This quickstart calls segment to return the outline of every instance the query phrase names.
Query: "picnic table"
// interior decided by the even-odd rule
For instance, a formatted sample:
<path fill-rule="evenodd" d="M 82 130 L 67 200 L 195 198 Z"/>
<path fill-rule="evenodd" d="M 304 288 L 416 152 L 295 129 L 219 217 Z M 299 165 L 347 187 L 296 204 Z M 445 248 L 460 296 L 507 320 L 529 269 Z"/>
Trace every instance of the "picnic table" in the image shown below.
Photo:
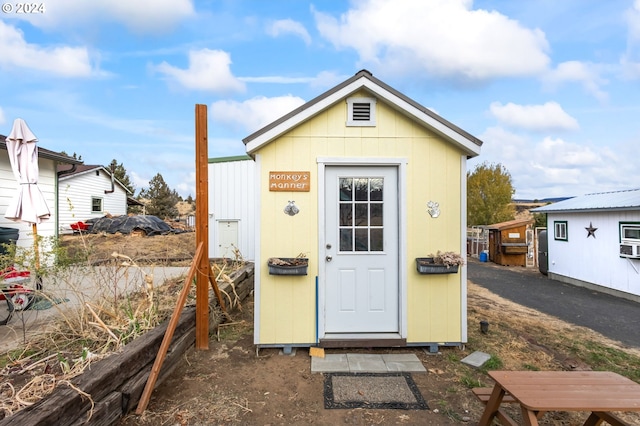
<path fill-rule="evenodd" d="M 490 394 L 479 389 L 473 393 L 487 405 L 479 422 L 479 426 L 488 426 L 496 416 L 503 424 L 518 425 L 501 407 L 502 402 L 520 404 L 524 425 L 538 425 L 538 419 L 547 411 L 583 411 L 591 413 L 584 424 L 586 426 L 598 426 L 604 421 L 614 426 L 629 425 L 612 412 L 640 411 L 640 384 L 613 372 L 589 371 L 489 371 L 489 376 L 496 382 Z"/>

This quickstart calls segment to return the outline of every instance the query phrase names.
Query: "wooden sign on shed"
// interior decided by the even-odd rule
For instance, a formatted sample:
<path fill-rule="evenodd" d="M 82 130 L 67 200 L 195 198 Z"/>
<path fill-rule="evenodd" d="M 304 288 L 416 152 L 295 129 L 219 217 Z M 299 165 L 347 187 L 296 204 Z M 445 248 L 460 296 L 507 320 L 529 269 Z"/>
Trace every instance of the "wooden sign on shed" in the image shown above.
<path fill-rule="evenodd" d="M 292 192 L 310 192 L 310 172 L 290 171 L 271 171 L 269 174 L 269 191 Z"/>

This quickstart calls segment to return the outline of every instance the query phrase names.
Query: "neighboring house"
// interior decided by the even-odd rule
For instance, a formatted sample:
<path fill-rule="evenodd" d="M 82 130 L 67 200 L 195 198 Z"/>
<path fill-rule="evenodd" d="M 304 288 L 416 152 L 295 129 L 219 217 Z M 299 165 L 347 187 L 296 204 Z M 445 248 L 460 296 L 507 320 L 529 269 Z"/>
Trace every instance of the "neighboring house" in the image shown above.
<path fill-rule="evenodd" d="M 256 213 L 255 204 L 257 188 L 255 182 L 255 164 L 252 158 L 248 156 L 235 156 L 209 159 L 208 173 L 209 183 L 209 242 L 210 252 L 213 257 L 235 258 L 235 249 L 239 250 L 240 255 L 246 260 L 253 260 L 255 255 L 255 227 Z"/>
<path fill-rule="evenodd" d="M 547 213 L 548 265 L 548 276 L 555 280 L 588 287 L 634 300 L 640 301 L 640 189 L 588 194 L 534 209 L 533 213 Z"/>
<path fill-rule="evenodd" d="M 66 155 L 45 149 L 38 144 L 39 187 L 44 195 L 51 213 L 51 218 L 37 225 L 37 234 L 44 239 L 56 236 L 59 228 L 59 219 L 57 202 L 58 182 L 56 171 L 59 165 L 64 165 L 68 168 L 80 165 L 82 162 Z M 6 219 L 4 215 L 11 199 L 16 194 L 17 184 L 10 164 L 5 141 L 5 136 L 0 135 L 0 227 L 15 228 L 19 230 L 18 247 L 30 247 L 33 243 L 33 235 L 31 223 L 16 222 Z"/>
<path fill-rule="evenodd" d="M 105 167 L 98 165 L 80 165 L 71 170 L 67 167 L 58 167 L 59 181 L 58 201 L 59 209 L 59 224 L 61 232 L 67 232 L 71 230 L 70 225 L 79 221 L 102 217 L 108 214 L 115 216 L 127 214 L 127 201 L 130 191 L 121 183 Z"/>
<path fill-rule="evenodd" d="M 255 236 L 255 344 L 259 347 L 282 347 L 286 351 L 296 346 L 349 347 L 398 346 L 424 346 L 435 352 L 442 345 L 460 346 L 467 341 L 467 283 L 466 266 L 455 273 L 431 275 L 418 273 L 416 260 L 438 251 L 454 251 L 466 257 L 466 159 L 480 155 L 481 141 L 363 70 L 354 76 L 244 139 L 248 154 L 255 159 L 257 200 L 255 206 L 257 213 Z M 309 257 L 307 275 L 272 275 L 267 265 L 269 257 L 293 258 L 300 255 Z"/>

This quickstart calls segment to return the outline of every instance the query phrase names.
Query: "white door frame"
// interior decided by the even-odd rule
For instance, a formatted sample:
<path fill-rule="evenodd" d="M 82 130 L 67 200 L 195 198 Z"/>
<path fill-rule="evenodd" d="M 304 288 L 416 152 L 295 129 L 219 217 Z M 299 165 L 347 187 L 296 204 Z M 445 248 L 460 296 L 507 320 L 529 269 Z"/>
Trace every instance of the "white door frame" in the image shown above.
<path fill-rule="evenodd" d="M 318 310 L 316 314 L 318 335 L 317 339 L 325 338 L 324 309 L 326 301 L 326 274 L 324 268 L 325 263 L 324 258 L 326 250 L 325 231 L 324 226 L 326 217 L 325 212 L 325 167 L 330 166 L 386 166 L 397 167 L 398 185 L 398 235 L 399 243 L 398 247 L 399 313 L 399 322 L 400 338 L 407 338 L 407 272 L 406 268 L 407 262 L 407 210 L 406 169 L 408 161 L 406 158 L 372 158 L 350 157 L 317 157 L 318 169 L 318 264 Z M 361 338 L 367 338 L 364 334 Z"/>

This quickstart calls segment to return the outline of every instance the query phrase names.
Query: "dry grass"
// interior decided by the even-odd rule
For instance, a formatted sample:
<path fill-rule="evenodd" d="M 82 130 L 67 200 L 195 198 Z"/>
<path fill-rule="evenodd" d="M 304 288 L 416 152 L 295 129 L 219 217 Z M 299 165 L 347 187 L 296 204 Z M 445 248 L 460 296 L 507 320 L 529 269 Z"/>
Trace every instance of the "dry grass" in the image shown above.
<path fill-rule="evenodd" d="M 469 320 L 469 340 L 465 353 L 467 354 L 475 350 L 486 352 L 493 357 L 479 370 L 463 368 L 457 371 L 458 380 L 467 387 L 490 386 L 491 382 L 485 372 L 489 370 L 554 370 L 573 371 L 586 370 L 613 371 L 640 383 L 640 350 L 624 346 L 601 335 L 588 328 L 577 326 L 506 300 L 475 284 L 469 282 L 468 316 Z M 540 424 L 555 425 L 569 425 L 580 424 L 584 419 L 583 414 L 557 413 L 547 413 Z M 640 424 L 640 413 L 625 413 L 620 416 L 631 424 Z M 485 334 L 481 333 L 479 324 L 482 319 L 490 323 L 489 333 Z M 515 407 L 508 407 L 510 414 L 517 419 L 521 416 Z"/>
<path fill-rule="evenodd" d="M 153 258 L 165 263 L 173 263 L 176 256 L 193 258 L 194 237 L 192 233 L 172 235 L 167 238 L 142 237 L 115 235 L 73 236 L 69 252 L 74 259 L 83 259 L 82 263 L 55 269 L 55 275 L 48 282 L 58 290 L 62 289 L 77 301 L 74 307 L 54 304 L 55 314 L 46 325 L 40 323 L 38 332 L 24 333 L 22 345 L 0 356 L 0 418 L 14 413 L 31 405 L 49 394 L 62 383 L 73 388 L 71 380 L 85 371 L 92 363 L 118 351 L 125 345 L 167 319 L 173 311 L 177 298 L 184 285 L 184 277 L 168 280 L 159 286 L 154 286 L 153 277 L 144 271 L 133 257 L 146 261 Z M 221 280 L 229 280 L 228 275 L 244 263 L 239 261 L 214 266 Z M 80 284 L 79 275 L 86 280 L 88 274 L 91 281 L 91 294 Z M 186 304 L 195 303 L 195 286 L 190 282 L 191 289 Z M 212 318 L 219 318 L 220 314 L 212 296 Z M 41 300 L 52 296 L 39 291 L 37 295 Z M 237 296 L 227 295 L 230 302 L 237 302 Z M 19 321 L 24 312 L 20 312 L 12 321 Z M 98 259 L 102 267 L 90 267 Z M 119 248 L 128 254 L 118 252 Z"/>

